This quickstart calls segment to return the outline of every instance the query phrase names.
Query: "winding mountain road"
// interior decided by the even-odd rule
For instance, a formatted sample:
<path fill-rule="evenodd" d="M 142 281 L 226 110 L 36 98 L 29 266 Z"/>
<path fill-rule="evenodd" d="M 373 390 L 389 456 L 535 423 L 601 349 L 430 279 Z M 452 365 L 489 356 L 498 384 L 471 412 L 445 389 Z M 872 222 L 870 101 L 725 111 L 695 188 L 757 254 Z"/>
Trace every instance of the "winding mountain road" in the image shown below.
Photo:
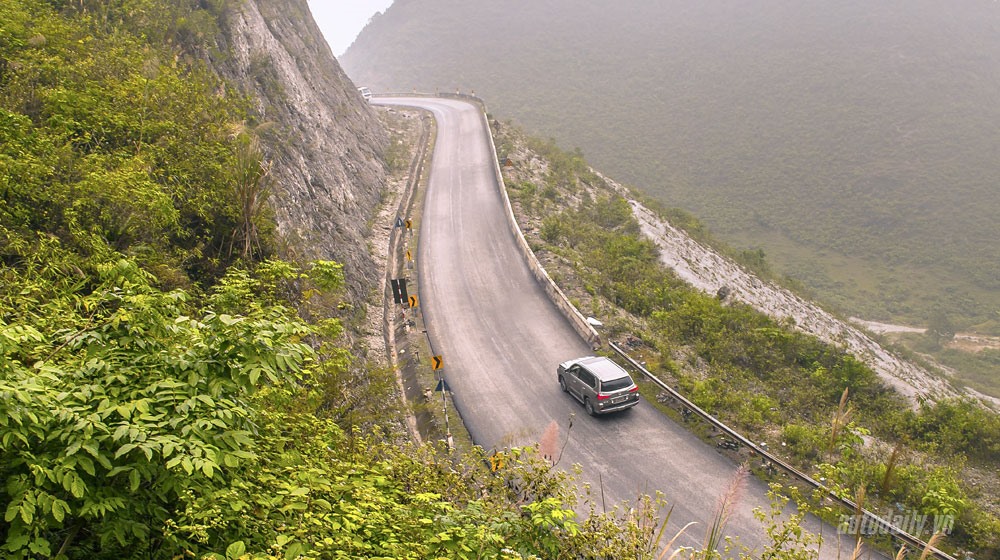
<path fill-rule="evenodd" d="M 475 442 L 488 450 L 535 443 L 552 420 L 560 425 L 560 444 L 569 436 L 559 467 L 580 464 L 583 468 L 582 481 L 591 484 L 599 501 L 602 492 L 608 506 L 660 490 L 674 509 L 666 534 L 668 539 L 690 521 L 699 522 L 676 542 L 681 546 L 700 547 L 712 519 L 719 494 L 727 488 L 738 466 L 645 402 L 624 413 L 607 417 L 589 418 L 576 400 L 561 392 L 554 373 L 558 362 L 593 353 L 551 302 L 531 274 L 508 227 L 481 108 L 463 100 L 424 97 L 378 97 L 373 104 L 416 107 L 432 112 L 438 129 L 421 221 L 417 261 L 421 306 L 429 336 L 437 352 L 444 356 L 444 372 L 458 409 Z M 744 495 L 727 528 L 727 534 L 740 535 L 739 542 L 759 555 L 767 537 L 751 513 L 755 507 L 769 508 L 765 484 L 752 477 L 747 480 Z M 822 559 L 849 558 L 853 547 L 846 541 L 839 547 L 835 528 L 812 519 L 806 529 L 823 534 L 827 541 L 819 552 Z"/>

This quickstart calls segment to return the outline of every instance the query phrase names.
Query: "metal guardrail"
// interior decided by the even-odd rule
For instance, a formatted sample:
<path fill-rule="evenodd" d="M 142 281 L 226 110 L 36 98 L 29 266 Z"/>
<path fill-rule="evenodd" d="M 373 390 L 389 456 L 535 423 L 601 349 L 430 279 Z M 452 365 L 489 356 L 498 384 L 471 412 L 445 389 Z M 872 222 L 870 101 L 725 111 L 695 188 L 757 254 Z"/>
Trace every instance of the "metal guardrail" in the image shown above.
<path fill-rule="evenodd" d="M 620 347 L 612 342 L 608 342 L 610 347 L 634 368 L 696 415 L 739 443 L 773 464 L 790 473 L 815 489 L 823 491 L 828 498 L 853 512 L 859 512 L 858 504 L 851 500 L 838 496 L 823 484 L 770 453 L 697 406 L 663 381 L 658 378 L 630 356 Z M 934 547 L 929 547 L 925 541 L 907 533 L 876 514 L 865 509 L 860 509 L 860 515 L 873 527 L 877 528 L 879 533 L 889 536 L 910 547 L 915 551 L 922 551 L 929 548 L 930 555 L 941 560 L 957 560 L 956 558 Z"/>

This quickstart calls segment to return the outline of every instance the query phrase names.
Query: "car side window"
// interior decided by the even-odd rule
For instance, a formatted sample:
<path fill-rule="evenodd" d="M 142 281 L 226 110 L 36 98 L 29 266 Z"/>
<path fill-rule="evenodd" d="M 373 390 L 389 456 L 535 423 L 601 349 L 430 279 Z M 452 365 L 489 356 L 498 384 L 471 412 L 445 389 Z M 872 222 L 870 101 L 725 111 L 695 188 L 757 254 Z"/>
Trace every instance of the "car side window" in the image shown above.
<path fill-rule="evenodd" d="M 597 384 L 597 380 L 595 376 L 590 372 L 581 368 L 579 375 L 580 379 L 587 385 L 593 389 L 596 389 Z"/>

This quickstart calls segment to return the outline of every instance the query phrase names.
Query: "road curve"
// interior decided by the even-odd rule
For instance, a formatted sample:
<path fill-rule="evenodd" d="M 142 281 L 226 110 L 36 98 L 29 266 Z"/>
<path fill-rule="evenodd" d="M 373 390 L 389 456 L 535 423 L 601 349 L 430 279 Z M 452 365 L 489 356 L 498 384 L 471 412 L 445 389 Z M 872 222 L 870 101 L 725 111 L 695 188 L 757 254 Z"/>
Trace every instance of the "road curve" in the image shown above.
<path fill-rule="evenodd" d="M 481 108 L 463 100 L 421 97 L 373 98 L 376 104 L 417 107 L 432 112 L 438 127 L 420 228 L 417 262 L 421 308 L 434 351 L 444 356 L 444 375 L 454 394 L 455 403 L 476 443 L 489 450 L 538 442 L 543 430 L 554 420 L 560 427 L 560 442 L 569 437 L 559 466 L 583 465 L 583 482 L 591 484 L 599 500 L 601 486 L 607 506 L 642 495 L 663 492 L 673 510 L 667 532 L 668 539 L 690 521 L 698 522 L 676 544 L 699 547 L 713 516 L 717 498 L 728 486 L 738 466 L 645 402 L 622 414 L 603 418 L 589 418 L 575 400 L 560 391 L 554 370 L 559 362 L 593 353 L 547 297 L 530 272 L 507 225 Z M 752 512 L 755 507 L 767 508 L 766 486 L 753 477 L 748 478 L 743 497 L 727 528 L 727 534 L 739 535 L 739 542 L 759 554 L 766 538 Z M 846 543 L 838 550 L 836 529 L 826 524 L 821 530 L 827 541 L 820 551 L 821 558 L 849 558 L 853 547 Z M 812 519 L 806 529 L 819 533 L 819 523 Z"/>

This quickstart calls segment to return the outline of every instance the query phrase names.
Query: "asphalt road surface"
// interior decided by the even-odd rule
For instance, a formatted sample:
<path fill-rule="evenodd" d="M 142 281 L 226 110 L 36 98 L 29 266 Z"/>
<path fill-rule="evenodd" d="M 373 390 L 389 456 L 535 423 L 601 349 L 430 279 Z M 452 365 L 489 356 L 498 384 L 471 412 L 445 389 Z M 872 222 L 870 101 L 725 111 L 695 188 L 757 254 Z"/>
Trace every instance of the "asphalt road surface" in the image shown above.
<path fill-rule="evenodd" d="M 438 128 L 420 228 L 417 262 L 421 309 L 434 350 L 444 357 L 444 375 L 453 392 L 456 405 L 475 442 L 488 450 L 536 443 L 552 420 L 560 425 L 560 443 L 569 436 L 559 467 L 581 464 L 583 482 L 589 482 L 599 498 L 601 487 L 608 507 L 620 501 L 634 501 L 638 495 L 662 492 L 673 509 L 664 542 L 690 521 L 697 521 L 676 543 L 682 546 L 699 547 L 711 522 L 719 495 L 727 488 L 738 466 L 645 402 L 621 414 L 598 418 L 588 417 L 579 403 L 559 388 L 556 377 L 557 363 L 593 352 L 557 310 L 530 273 L 509 230 L 479 107 L 461 100 L 415 97 L 411 98 L 374 98 L 373 104 L 420 107 L 434 114 Z M 767 486 L 751 476 L 726 532 L 759 555 L 766 537 L 751 512 L 758 506 L 768 511 Z M 836 528 L 824 524 L 821 558 L 849 558 L 854 546 L 846 538 L 839 551 Z M 805 526 L 810 532 L 820 533 L 820 523 L 813 518 Z"/>

